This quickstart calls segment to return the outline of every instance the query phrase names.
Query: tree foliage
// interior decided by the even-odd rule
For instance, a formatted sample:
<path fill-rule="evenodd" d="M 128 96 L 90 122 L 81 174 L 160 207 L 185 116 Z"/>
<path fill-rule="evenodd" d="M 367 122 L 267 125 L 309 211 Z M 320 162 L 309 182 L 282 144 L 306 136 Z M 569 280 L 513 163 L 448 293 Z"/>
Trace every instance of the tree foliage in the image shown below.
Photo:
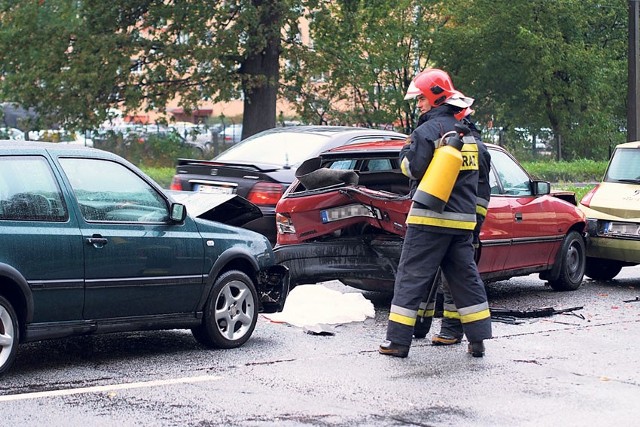
<path fill-rule="evenodd" d="M 286 95 L 297 106 L 303 119 L 317 123 L 357 123 L 369 126 L 378 126 L 392 123 L 407 131 L 413 127 L 415 118 L 412 104 L 403 101 L 403 96 L 414 74 L 425 64 L 430 62 L 432 39 L 443 23 L 437 2 L 406 0 L 391 1 L 383 0 L 343 0 L 322 3 L 311 15 L 312 52 L 289 66 L 286 72 L 288 85 Z"/>
<path fill-rule="evenodd" d="M 534 133 L 541 128 L 551 128 L 560 141 L 563 156 L 567 158 L 605 156 L 610 144 L 624 141 L 624 135 L 620 131 L 626 117 L 627 9 L 623 0 L 535 0 L 524 2 L 513 2 L 506 0 L 474 0 L 466 2 L 447 2 L 446 13 L 451 19 L 435 41 L 434 62 L 452 73 L 457 86 L 476 98 L 476 117 L 486 124 L 493 118 L 493 125 L 507 128 L 522 127 Z"/>
<path fill-rule="evenodd" d="M 412 76 L 425 67 L 440 67 L 450 72 L 458 89 L 476 99 L 476 122 L 509 130 L 524 128 L 531 134 L 550 127 L 556 136 L 556 148 L 563 158 L 604 158 L 608 152 L 608 146 L 623 141 L 626 117 L 627 9 L 624 0 L 535 0 L 514 2 L 506 0 L 469 0 L 464 2 L 405 0 L 101 0 L 0 0 L 0 100 L 14 101 L 50 115 L 52 120 L 78 128 L 89 128 L 104 120 L 112 106 L 163 110 L 169 100 L 177 98 L 186 110 L 196 108 L 200 100 L 222 101 L 243 97 L 245 106 L 243 137 L 275 125 L 278 93 L 293 103 L 304 122 L 356 124 L 371 126 L 393 125 L 408 132 L 415 126 L 414 104 L 402 100 Z M 304 40 L 299 28 L 300 20 L 309 20 L 309 40 Z"/>
<path fill-rule="evenodd" d="M 302 11 L 301 0 L 141 0 L 0 0 L 0 49 L 2 53 L 0 71 L 4 77 L 0 93 L 3 98 L 47 113 L 51 120 L 71 127 L 90 128 L 107 118 L 110 107 L 119 106 L 131 111 L 141 108 L 163 110 L 169 100 L 178 98 L 185 110 L 195 109 L 201 100 L 219 101 L 245 97 L 245 133 L 251 133 L 275 126 L 275 105 L 279 81 L 279 63 L 284 43 L 295 41 L 298 30 L 297 21 Z"/>

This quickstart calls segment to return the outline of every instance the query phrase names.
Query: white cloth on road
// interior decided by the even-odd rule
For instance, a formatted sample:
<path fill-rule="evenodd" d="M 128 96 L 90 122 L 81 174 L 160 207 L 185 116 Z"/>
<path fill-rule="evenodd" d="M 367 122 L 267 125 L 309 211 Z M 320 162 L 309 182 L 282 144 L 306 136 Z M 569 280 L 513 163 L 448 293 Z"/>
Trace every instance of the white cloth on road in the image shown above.
<path fill-rule="evenodd" d="M 273 322 L 286 323 L 299 327 L 321 324 L 332 325 L 363 321 L 368 317 L 374 318 L 375 312 L 373 304 L 360 293 L 343 293 L 329 289 L 321 285 L 299 285 L 292 290 L 286 300 L 283 311 L 279 313 L 266 314 L 263 316 Z"/>

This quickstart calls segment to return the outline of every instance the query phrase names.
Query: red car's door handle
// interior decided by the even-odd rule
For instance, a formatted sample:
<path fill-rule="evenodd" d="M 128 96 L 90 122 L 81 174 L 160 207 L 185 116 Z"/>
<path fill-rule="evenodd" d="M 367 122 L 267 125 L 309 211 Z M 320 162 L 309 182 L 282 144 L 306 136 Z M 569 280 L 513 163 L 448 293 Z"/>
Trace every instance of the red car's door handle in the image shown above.
<path fill-rule="evenodd" d="M 522 214 L 521 212 L 517 212 L 516 214 L 515 212 L 515 222 L 522 222 L 523 218 Z"/>

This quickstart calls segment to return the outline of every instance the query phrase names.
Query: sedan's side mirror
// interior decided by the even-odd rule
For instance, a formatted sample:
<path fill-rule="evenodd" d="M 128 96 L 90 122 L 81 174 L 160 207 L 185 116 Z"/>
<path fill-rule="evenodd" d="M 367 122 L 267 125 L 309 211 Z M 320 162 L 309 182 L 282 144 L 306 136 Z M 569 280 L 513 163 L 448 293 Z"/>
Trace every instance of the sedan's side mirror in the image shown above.
<path fill-rule="evenodd" d="M 546 195 L 550 194 L 551 190 L 551 185 L 549 182 L 545 181 L 534 180 L 532 183 L 533 194 L 536 196 Z"/>
<path fill-rule="evenodd" d="M 186 206 L 180 203 L 172 203 L 170 207 L 170 217 L 171 221 L 175 222 L 180 223 L 184 222 L 185 218 L 186 218 L 187 214 Z"/>

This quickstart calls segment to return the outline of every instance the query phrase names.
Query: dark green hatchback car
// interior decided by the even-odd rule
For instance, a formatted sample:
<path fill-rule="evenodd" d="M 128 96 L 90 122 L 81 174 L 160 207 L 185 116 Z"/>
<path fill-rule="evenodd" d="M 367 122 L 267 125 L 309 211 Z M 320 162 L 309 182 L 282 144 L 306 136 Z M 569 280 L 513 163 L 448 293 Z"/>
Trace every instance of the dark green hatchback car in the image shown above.
<path fill-rule="evenodd" d="M 193 200 L 166 192 L 137 168 L 120 157 L 100 150 L 56 144 L 0 141 L 0 373 L 6 371 L 14 361 L 18 343 L 79 335 L 154 329 L 191 329 L 196 339 L 205 346 L 215 348 L 234 348 L 246 343 L 254 330 L 259 312 L 276 312 L 282 309 L 288 290 L 288 273 L 284 267 L 276 265 L 270 243 L 265 236 L 237 227 L 261 214 L 257 207 L 236 196 L 192 195 Z"/>

